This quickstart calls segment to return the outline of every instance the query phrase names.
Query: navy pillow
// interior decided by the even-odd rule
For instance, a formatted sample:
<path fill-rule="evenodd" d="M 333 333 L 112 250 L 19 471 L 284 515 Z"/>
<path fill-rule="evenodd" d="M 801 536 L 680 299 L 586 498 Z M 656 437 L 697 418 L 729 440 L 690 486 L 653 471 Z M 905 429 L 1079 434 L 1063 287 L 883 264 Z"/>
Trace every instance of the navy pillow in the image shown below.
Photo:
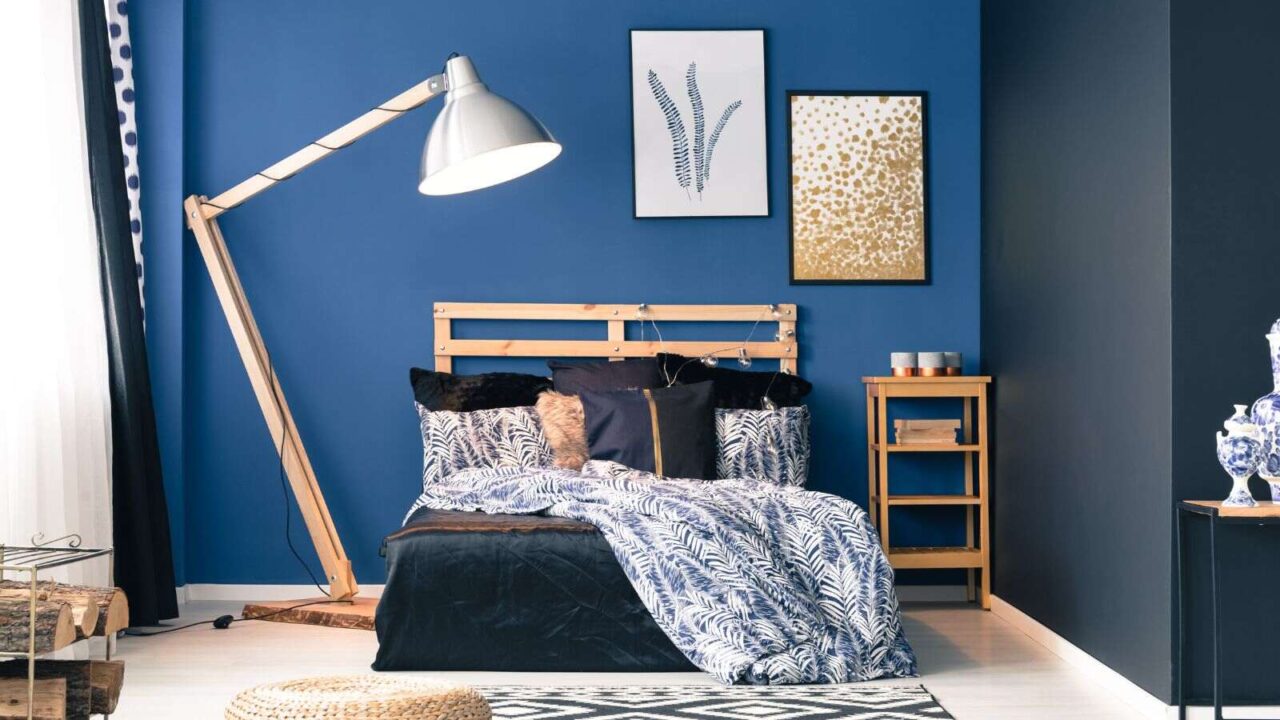
<path fill-rule="evenodd" d="M 552 387 L 549 378 L 532 375 L 512 373 L 490 373 L 474 375 L 457 375 L 426 370 L 414 367 L 409 371 L 416 401 L 429 411 L 467 412 L 500 408 L 531 406 L 535 404 L 539 393 Z"/>
<path fill-rule="evenodd" d="M 676 354 L 661 353 L 656 357 L 661 369 L 678 383 L 687 384 L 709 381 L 714 382 L 716 408 L 762 410 L 762 398 L 767 394 L 778 408 L 804 405 L 804 399 L 812 390 L 811 383 L 795 375 L 771 372 L 747 371 L 721 367 L 706 368 L 697 358 L 690 358 Z M 721 359 L 726 363 L 736 362 L 730 359 Z"/>
<path fill-rule="evenodd" d="M 598 392 L 628 389 L 640 389 L 661 387 L 667 384 L 663 381 L 656 358 L 631 358 L 620 361 L 579 362 L 575 363 L 553 360 L 546 362 L 553 375 L 554 389 L 559 393 L 577 395 L 585 391 Z"/>
<path fill-rule="evenodd" d="M 714 479 L 716 475 L 716 448 L 715 413 L 712 382 L 663 388 L 601 392 L 584 392 L 580 395 L 584 412 L 589 456 L 594 459 L 615 461 L 631 468 L 677 478 Z"/>

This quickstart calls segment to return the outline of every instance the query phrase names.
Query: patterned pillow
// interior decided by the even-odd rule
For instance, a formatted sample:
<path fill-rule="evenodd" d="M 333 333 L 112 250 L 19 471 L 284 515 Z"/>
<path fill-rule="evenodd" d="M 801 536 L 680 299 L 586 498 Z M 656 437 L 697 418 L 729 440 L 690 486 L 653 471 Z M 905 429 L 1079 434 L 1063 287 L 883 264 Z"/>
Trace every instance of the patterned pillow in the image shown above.
<path fill-rule="evenodd" d="M 459 470 L 475 468 L 534 467 L 550 467 L 553 460 L 552 450 L 543 433 L 537 413 L 533 407 L 500 408 L 467 412 L 431 411 L 417 403 L 424 448 L 423 459 L 423 483 L 425 487 L 448 477 Z"/>
<path fill-rule="evenodd" d="M 805 406 L 779 408 L 773 411 L 736 409 L 716 409 L 717 457 L 717 478 L 752 478 L 779 485 L 803 487 L 807 480 L 810 453 L 809 432 L 809 409 Z"/>

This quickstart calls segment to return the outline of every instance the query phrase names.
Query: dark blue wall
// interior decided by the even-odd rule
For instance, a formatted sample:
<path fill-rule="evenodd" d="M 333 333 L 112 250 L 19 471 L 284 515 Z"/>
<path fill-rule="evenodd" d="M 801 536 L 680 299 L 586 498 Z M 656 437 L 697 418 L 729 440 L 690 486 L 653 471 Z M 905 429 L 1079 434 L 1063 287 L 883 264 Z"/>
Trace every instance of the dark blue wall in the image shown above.
<path fill-rule="evenodd" d="M 740 303 L 795 302 L 801 306 L 802 374 L 814 381 L 814 487 L 865 501 L 864 411 L 859 376 L 882 371 L 892 349 L 958 349 L 975 371 L 979 346 L 979 3 L 950 1 L 858 2 L 498 2 L 262 3 L 249 0 L 187 1 L 185 46 L 167 61 L 182 67 L 184 191 L 214 194 L 434 72 L 450 50 L 471 54 L 490 86 L 534 111 L 566 146 L 562 157 L 539 174 L 476 194 L 426 199 L 415 191 L 418 152 L 438 103 L 401 120 L 221 219 L 223 228 L 344 542 L 362 582 L 382 582 L 379 539 L 399 522 L 419 483 L 420 443 L 406 378 L 409 365 L 431 365 L 430 303 L 437 300 Z M 281 542 L 282 507 L 275 454 L 207 277 L 177 224 L 176 178 L 147 178 L 151 271 L 172 276 L 148 281 L 150 307 L 178 313 L 154 330 L 153 347 L 180 356 L 158 381 L 167 444 L 166 473 L 185 503 L 186 581 L 264 583 L 306 581 Z M 788 89 L 918 89 L 930 92 L 932 286 L 789 287 L 784 98 Z M 628 29 L 659 28 L 765 28 L 772 216 L 766 219 L 633 220 Z M 139 101 L 173 92 L 174 78 L 140 79 Z M 171 153 L 175 129 L 156 121 L 166 140 L 143 138 L 143 153 Z M 172 42 L 139 32 L 140 55 L 174 53 Z M 160 0 L 134 0 L 145 16 Z"/>
<path fill-rule="evenodd" d="M 1170 699 L 1172 440 L 1170 225 L 1169 0 L 986 0 L 983 4 L 983 351 L 986 367 L 1000 379 L 996 391 L 995 589 L 998 595 L 1159 698 Z"/>
<path fill-rule="evenodd" d="M 1274 123 L 1280 112 L 1280 97 L 1270 90 L 1280 72 L 1276 41 L 1280 20 L 1280 3 L 1251 0 L 1173 0 L 1171 13 L 1173 193 L 1173 377 L 1174 497 L 1223 499 L 1231 482 L 1217 463 L 1211 439 L 1235 403 L 1249 404 L 1272 387 L 1266 331 L 1280 314 L 1275 277 L 1280 268 L 1280 138 Z M 1221 530 L 1225 662 L 1224 691 L 1232 701 L 1274 704 L 1279 699 L 1273 662 L 1280 637 L 1273 600 L 1280 592 L 1280 576 L 1255 570 L 1274 567 L 1280 547 L 1280 528 L 1231 528 Z M 1193 522 L 1189 543 L 1190 628 L 1187 655 L 1191 663 L 1187 697 L 1202 700 L 1210 696 L 1212 685 L 1207 583 L 1207 533 L 1202 522 Z M 1251 483 L 1256 497 L 1269 499 L 1267 484 L 1255 478 Z"/>

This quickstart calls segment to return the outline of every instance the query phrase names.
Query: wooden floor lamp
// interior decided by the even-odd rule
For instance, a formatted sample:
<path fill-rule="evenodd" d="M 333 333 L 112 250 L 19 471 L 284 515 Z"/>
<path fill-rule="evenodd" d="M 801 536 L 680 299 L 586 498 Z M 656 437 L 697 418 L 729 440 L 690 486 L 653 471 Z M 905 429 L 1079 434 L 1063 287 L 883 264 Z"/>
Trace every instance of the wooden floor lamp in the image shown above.
<path fill-rule="evenodd" d="M 277 612 L 305 601 L 253 604 L 245 608 L 246 617 L 275 613 L 271 619 L 348 627 L 364 625 L 371 621 L 373 602 L 355 599 L 359 589 L 349 561 L 322 494 L 217 221 L 220 215 L 439 95 L 446 94 L 444 106 L 428 134 L 421 161 L 419 191 L 428 195 L 449 195 L 487 187 L 524 175 L 546 164 L 559 155 L 561 147 L 542 124 L 518 106 L 486 89 L 468 57 L 455 55 L 447 59 L 443 73 L 431 77 L 212 198 L 193 195 L 184 200 L 185 221 L 194 234 L 262 412 L 329 585 L 331 598 L 344 603 L 312 605 L 289 612 Z"/>

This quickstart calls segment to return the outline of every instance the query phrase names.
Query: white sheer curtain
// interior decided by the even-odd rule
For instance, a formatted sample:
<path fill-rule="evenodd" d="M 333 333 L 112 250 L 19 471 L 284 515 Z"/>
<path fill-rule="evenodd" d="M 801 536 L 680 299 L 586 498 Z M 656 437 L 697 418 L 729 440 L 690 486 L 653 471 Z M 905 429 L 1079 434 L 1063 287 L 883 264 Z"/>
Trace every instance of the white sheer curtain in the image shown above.
<path fill-rule="evenodd" d="M 26 544 L 37 531 L 52 539 L 71 532 L 80 533 L 86 547 L 111 544 L 111 443 L 106 341 L 95 224 L 88 177 L 76 0 L 10 0 L 6 5 L 7 40 L 0 44 L 0 60 L 6 68 L 6 108 L 0 120 L 0 155 L 6 159 L 0 182 L 0 543 Z M 105 580 L 105 566 L 61 578 L 76 581 Z"/>

